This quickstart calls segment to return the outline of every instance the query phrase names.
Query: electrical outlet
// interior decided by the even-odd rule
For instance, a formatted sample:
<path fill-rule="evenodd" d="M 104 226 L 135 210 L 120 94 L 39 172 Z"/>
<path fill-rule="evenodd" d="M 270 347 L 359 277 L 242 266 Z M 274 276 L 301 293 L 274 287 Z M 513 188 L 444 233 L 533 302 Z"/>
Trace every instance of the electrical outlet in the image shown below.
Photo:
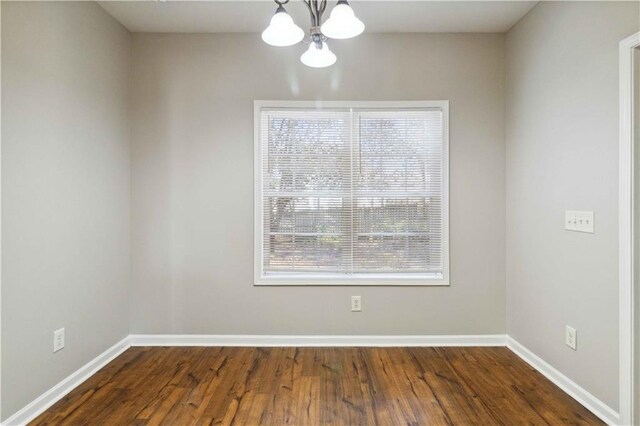
<path fill-rule="evenodd" d="M 64 348 L 65 344 L 65 330 L 66 329 L 62 328 L 55 331 L 54 332 L 54 339 L 53 352 L 56 352 Z"/>
<path fill-rule="evenodd" d="M 566 327 L 565 336 L 565 342 L 567 346 L 574 350 L 577 350 L 577 331 L 573 328 L 567 325 Z"/>
<path fill-rule="evenodd" d="M 358 312 L 362 311 L 361 296 L 352 296 L 351 299 L 351 311 L 354 312 Z"/>

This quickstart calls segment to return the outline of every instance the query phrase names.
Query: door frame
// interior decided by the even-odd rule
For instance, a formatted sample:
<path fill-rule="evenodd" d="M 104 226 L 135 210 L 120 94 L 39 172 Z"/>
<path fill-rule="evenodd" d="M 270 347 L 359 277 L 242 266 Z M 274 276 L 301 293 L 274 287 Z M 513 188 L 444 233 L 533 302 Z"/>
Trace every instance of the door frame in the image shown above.
<path fill-rule="evenodd" d="M 619 300 L 619 422 L 624 425 L 633 423 L 634 418 L 634 303 L 634 157 L 634 49 L 640 45 L 640 32 L 623 39 L 619 45 L 620 124 L 619 141 Z"/>

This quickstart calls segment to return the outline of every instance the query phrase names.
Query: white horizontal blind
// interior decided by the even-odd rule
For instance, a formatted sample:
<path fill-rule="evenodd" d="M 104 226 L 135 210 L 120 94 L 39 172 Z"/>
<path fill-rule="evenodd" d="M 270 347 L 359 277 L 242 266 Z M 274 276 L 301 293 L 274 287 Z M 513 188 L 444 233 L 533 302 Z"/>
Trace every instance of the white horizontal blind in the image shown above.
<path fill-rule="evenodd" d="M 443 270 L 443 115 L 441 109 L 311 109 L 294 108 L 290 109 L 263 109 L 260 114 L 260 124 L 262 223 L 262 274 L 267 275 L 281 275 L 294 274 L 348 277 L 372 274 L 441 274 Z"/>
<path fill-rule="evenodd" d="M 365 111 L 356 113 L 354 119 L 358 127 L 353 145 L 354 177 L 353 272 L 387 272 L 420 273 L 442 271 L 442 217 L 441 213 L 442 195 L 442 111 L 429 111 L 397 110 L 393 111 Z"/>
<path fill-rule="evenodd" d="M 263 272 L 314 272 L 347 273 L 350 265 L 350 193 L 351 189 L 350 168 L 350 111 L 283 110 L 262 112 L 263 186 Z"/>

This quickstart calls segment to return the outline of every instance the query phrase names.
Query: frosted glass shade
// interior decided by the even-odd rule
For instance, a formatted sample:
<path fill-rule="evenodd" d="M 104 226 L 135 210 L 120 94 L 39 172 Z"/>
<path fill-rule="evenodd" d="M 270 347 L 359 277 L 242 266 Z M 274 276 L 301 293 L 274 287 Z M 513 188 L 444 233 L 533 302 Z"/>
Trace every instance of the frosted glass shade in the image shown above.
<path fill-rule="evenodd" d="M 337 39 L 347 39 L 357 36 L 363 32 L 365 27 L 364 23 L 356 17 L 352 8 L 345 2 L 344 3 L 340 3 L 334 7 L 328 20 L 321 26 L 321 30 L 324 35 L 330 38 Z"/>
<path fill-rule="evenodd" d="M 262 36 L 263 41 L 270 45 L 278 47 L 291 46 L 301 41 L 304 37 L 304 31 L 293 22 L 293 20 L 287 12 L 281 6 L 273 16 L 268 27 L 263 31 Z"/>
<path fill-rule="evenodd" d="M 322 68 L 330 66 L 335 63 L 337 59 L 335 54 L 331 51 L 326 43 L 323 43 L 321 48 L 318 48 L 316 44 L 312 42 L 309 47 L 307 51 L 301 55 L 301 62 L 306 65 L 310 67 L 317 68 Z"/>

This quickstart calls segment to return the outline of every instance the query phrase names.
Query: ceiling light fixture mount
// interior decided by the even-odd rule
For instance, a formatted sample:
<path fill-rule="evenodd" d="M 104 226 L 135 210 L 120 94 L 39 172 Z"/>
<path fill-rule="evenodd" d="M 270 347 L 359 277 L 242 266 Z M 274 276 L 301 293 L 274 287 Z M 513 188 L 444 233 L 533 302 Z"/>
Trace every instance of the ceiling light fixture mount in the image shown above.
<path fill-rule="evenodd" d="M 355 15 L 347 0 L 338 0 L 337 4 L 333 9 L 329 18 L 323 23 L 322 18 L 327 6 L 327 0 L 302 0 L 307 7 L 311 18 L 310 40 L 308 50 L 302 54 L 300 59 L 305 65 L 316 68 L 322 68 L 327 67 L 335 63 L 337 59 L 335 54 L 329 48 L 326 42 L 328 38 L 337 39 L 349 39 L 361 34 L 364 30 L 365 26 Z M 262 32 L 262 39 L 268 44 L 279 47 L 295 45 L 304 39 L 304 31 L 295 24 L 284 8 L 290 0 L 273 0 L 278 6 L 269 26 Z"/>

